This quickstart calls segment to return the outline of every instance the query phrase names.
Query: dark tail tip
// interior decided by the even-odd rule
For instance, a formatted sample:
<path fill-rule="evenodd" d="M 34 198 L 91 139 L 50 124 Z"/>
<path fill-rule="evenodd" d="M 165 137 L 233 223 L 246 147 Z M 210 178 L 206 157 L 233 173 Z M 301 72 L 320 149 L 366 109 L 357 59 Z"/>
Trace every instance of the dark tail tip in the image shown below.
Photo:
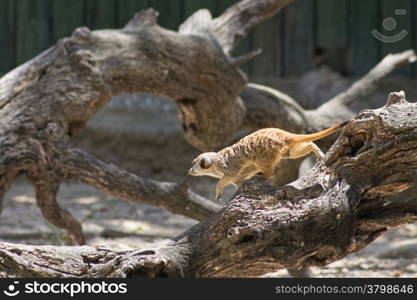
<path fill-rule="evenodd" d="M 352 121 L 350 120 L 346 121 L 345 121 L 339 124 L 338 126 L 339 128 L 343 127 L 347 125 Z"/>

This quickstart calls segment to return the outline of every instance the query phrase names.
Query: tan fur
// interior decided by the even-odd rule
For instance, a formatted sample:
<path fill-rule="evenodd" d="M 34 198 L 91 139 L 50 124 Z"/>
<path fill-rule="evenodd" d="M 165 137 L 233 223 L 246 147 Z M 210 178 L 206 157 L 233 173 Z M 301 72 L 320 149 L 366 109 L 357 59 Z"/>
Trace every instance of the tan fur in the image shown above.
<path fill-rule="evenodd" d="M 233 183 L 238 189 L 242 182 L 252 177 L 257 173 L 261 172 L 265 178 L 269 178 L 275 175 L 275 166 L 283 159 L 292 159 L 305 156 L 313 152 L 319 160 L 324 155 L 318 147 L 312 142 L 325 137 L 349 123 L 345 122 L 314 134 L 293 134 L 280 129 L 274 128 L 261 129 L 243 138 L 233 145 L 218 152 L 209 152 L 201 154 L 193 161 L 193 165 L 189 172 L 190 175 L 197 176 L 212 176 L 220 179 L 217 184 L 216 189 L 216 199 L 219 199 L 225 186 Z"/>

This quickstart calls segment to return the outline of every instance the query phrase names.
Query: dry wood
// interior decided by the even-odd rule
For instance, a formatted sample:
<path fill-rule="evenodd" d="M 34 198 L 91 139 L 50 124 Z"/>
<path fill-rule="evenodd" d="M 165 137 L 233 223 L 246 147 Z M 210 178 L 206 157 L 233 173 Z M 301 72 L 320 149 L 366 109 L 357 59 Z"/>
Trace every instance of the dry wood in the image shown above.
<path fill-rule="evenodd" d="M 236 4 L 214 20 L 206 9 L 198 11 L 183 24 L 178 33 L 164 29 L 156 23 L 157 13 L 152 9 L 140 12 L 122 29 L 92 31 L 84 27 L 76 29 L 71 37 L 62 39 L 54 46 L 0 79 L 0 197 L 4 195 L 17 176 L 24 175 L 35 185 L 37 202 L 47 220 L 59 227 L 67 229 L 79 244 L 85 243 L 81 224 L 57 204 L 56 197 L 60 184 L 65 181 L 81 181 L 120 198 L 161 206 L 178 213 L 200 220 L 212 216 L 173 241 L 141 251 L 119 252 L 108 249 L 38 247 L 1 244 L 1 269 L 9 275 L 30 276 L 165 276 L 173 277 L 254 276 L 283 267 L 298 268 L 304 266 L 325 264 L 363 247 L 386 228 L 384 218 L 361 223 L 354 218 L 367 211 L 353 209 L 354 204 L 365 195 L 370 208 L 381 209 L 380 201 L 386 193 L 407 188 L 411 181 L 399 179 L 393 182 L 373 181 L 376 186 L 366 186 L 366 174 L 372 178 L 384 175 L 378 168 L 377 159 L 382 154 L 373 148 L 367 152 L 373 155 L 358 183 L 352 170 L 365 162 L 355 157 L 340 164 L 348 147 L 339 140 L 326 160 L 320 163 L 309 175 L 286 187 L 273 188 L 260 181 L 251 181 L 218 214 L 219 206 L 195 194 L 183 184 L 159 182 L 137 176 L 113 165 L 102 161 L 74 146 L 70 138 L 84 127 L 93 114 L 111 100 L 112 95 L 142 92 L 164 96 L 178 104 L 185 137 L 190 144 L 204 151 L 224 146 L 232 140 L 238 131 L 277 126 L 289 131 L 310 132 L 330 121 L 351 116 L 347 111 L 331 119 L 332 111 L 361 96 L 381 78 L 402 64 L 415 60 L 414 52 L 409 52 L 387 58 L 346 94 L 344 100 L 330 101 L 331 110 L 324 106 L 316 111 L 305 111 L 290 98 L 277 91 L 256 85 L 246 85 L 246 77 L 238 65 L 255 56 L 256 51 L 239 58 L 230 57 L 230 51 L 252 26 L 276 13 L 292 0 L 245 0 Z M 407 139 L 403 129 L 389 120 L 380 121 L 377 133 L 362 114 L 345 132 L 345 142 L 357 150 L 364 135 L 368 144 L 384 148 L 378 141 L 386 138 L 381 127 L 399 131 L 399 141 Z M 316 234 L 343 235 L 343 243 L 327 245 L 326 249 L 317 243 L 319 236 L 304 236 L 304 228 L 311 228 L 311 222 L 325 226 Z M 413 201 L 407 217 L 398 205 L 385 212 L 394 225 L 414 220 Z M 275 182 L 282 185 L 296 178 L 297 165 L 288 165 Z M 387 161 L 395 160 L 395 154 L 408 163 L 397 172 L 413 170 L 412 158 L 388 152 Z M 330 169 L 341 176 L 330 180 L 333 185 L 324 191 L 320 188 Z M 406 116 L 387 107 L 381 110 L 396 120 Z M 341 224 L 332 219 L 330 206 L 341 213 Z M 362 243 L 351 240 L 353 232 L 363 239 Z M 414 110 L 411 104 L 392 105 Z M 337 169 L 333 161 L 342 152 Z M 329 191 L 334 191 L 337 201 L 329 198 Z M 323 209 L 323 215 L 313 215 L 319 209 Z M 408 137 L 412 143 L 412 125 Z M 354 231 L 353 224 L 357 225 L 360 231 Z"/>
<path fill-rule="evenodd" d="M 390 94 L 386 106 L 376 110 L 369 110 L 359 113 L 346 128 L 322 161 L 309 172 L 291 184 L 281 187 L 268 186 L 261 178 L 248 181 L 229 203 L 216 214 L 195 226 L 176 238 L 133 251 L 124 251 L 87 247 L 61 247 L 16 245 L 1 242 L 0 253 L 1 261 L 0 268 L 7 276 L 82 277 L 227 277 L 254 277 L 283 268 L 295 268 L 326 265 L 363 248 L 390 228 L 417 220 L 416 176 L 417 164 L 417 123 L 414 116 L 417 112 L 417 105 L 406 102 L 403 92 Z M 406 192 L 412 190 L 411 197 L 405 197 Z"/>
<path fill-rule="evenodd" d="M 271 16 L 271 8 L 276 12 L 291 1 L 285 0 L 262 0 L 254 2 L 245 0 L 235 5 L 214 21 L 207 10 L 201 10 L 185 21 L 178 33 L 161 28 L 157 23 L 157 12 L 151 9 L 140 12 L 122 29 L 90 31 L 87 27 L 77 28 L 71 37 L 62 39 L 54 46 L 28 62 L 0 78 L 0 197 L 4 194 L 18 175 L 26 175 L 35 186 L 38 205 L 46 219 L 58 227 L 67 229 L 78 243 L 85 244 L 81 224 L 66 211 L 60 208 L 56 200 L 59 185 L 66 180 L 81 181 L 121 198 L 161 206 L 195 219 L 201 220 L 218 211 L 219 206 L 189 190 L 184 184 L 158 182 L 139 177 L 108 163 L 99 160 L 75 147 L 69 138 L 82 129 L 94 113 L 111 100 L 112 95 L 140 92 L 160 95 L 176 102 L 180 108 L 185 137 L 195 147 L 205 150 L 220 146 L 231 140 L 241 124 L 245 114 L 245 107 L 239 95 L 246 85 L 246 77 L 237 65 L 243 60 L 230 57 L 226 50 L 237 38 L 233 33 L 237 25 L 247 21 L 246 29 L 263 19 Z M 250 15 L 258 20 L 252 22 L 246 18 Z M 229 25 L 217 26 L 224 21 Z"/>

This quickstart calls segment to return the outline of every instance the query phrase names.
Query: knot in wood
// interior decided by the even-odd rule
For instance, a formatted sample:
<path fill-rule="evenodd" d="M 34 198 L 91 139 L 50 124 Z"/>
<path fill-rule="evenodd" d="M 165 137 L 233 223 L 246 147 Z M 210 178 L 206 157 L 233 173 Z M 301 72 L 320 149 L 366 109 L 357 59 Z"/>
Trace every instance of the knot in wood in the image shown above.
<path fill-rule="evenodd" d="M 132 20 L 128 22 L 124 28 L 125 30 L 129 30 L 133 31 L 138 30 L 143 27 L 149 26 L 153 26 L 157 25 L 157 20 L 159 13 L 152 8 L 148 8 L 150 9 L 143 10 L 135 14 L 135 15 Z"/>
<path fill-rule="evenodd" d="M 401 92 L 394 92 L 390 93 L 387 99 L 386 105 L 384 106 L 389 106 L 397 104 L 404 103 L 406 102 L 405 97 L 405 92 L 403 91 L 399 91 Z"/>
<path fill-rule="evenodd" d="M 240 227 L 234 227 L 230 229 L 229 229 L 227 237 L 234 244 L 245 244 L 250 242 L 255 239 L 255 235 L 250 228 Z"/>
<path fill-rule="evenodd" d="M 91 35 L 91 30 L 87 27 L 83 26 L 75 29 L 72 35 L 75 38 L 81 40 L 87 40 L 89 39 Z"/>
<path fill-rule="evenodd" d="M 91 51 L 84 49 L 77 49 L 75 46 L 74 48 L 71 52 L 71 50 L 68 51 L 70 59 L 73 63 L 82 65 L 88 67 L 89 69 L 93 67 L 94 63 L 93 58 L 93 54 Z"/>
<path fill-rule="evenodd" d="M 43 131 L 45 135 L 49 138 L 53 140 L 58 140 L 61 136 L 61 131 L 59 127 L 56 123 L 52 122 L 49 122 Z"/>

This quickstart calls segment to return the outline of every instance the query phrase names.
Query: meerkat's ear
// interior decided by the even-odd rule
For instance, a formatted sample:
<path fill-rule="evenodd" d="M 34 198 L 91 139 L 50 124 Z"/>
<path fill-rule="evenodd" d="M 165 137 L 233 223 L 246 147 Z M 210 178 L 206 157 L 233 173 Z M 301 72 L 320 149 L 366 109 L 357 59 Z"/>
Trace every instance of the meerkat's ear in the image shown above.
<path fill-rule="evenodd" d="M 201 158 L 200 162 L 200 166 L 202 169 L 206 169 L 210 167 L 212 163 L 211 159 L 207 158 Z"/>

